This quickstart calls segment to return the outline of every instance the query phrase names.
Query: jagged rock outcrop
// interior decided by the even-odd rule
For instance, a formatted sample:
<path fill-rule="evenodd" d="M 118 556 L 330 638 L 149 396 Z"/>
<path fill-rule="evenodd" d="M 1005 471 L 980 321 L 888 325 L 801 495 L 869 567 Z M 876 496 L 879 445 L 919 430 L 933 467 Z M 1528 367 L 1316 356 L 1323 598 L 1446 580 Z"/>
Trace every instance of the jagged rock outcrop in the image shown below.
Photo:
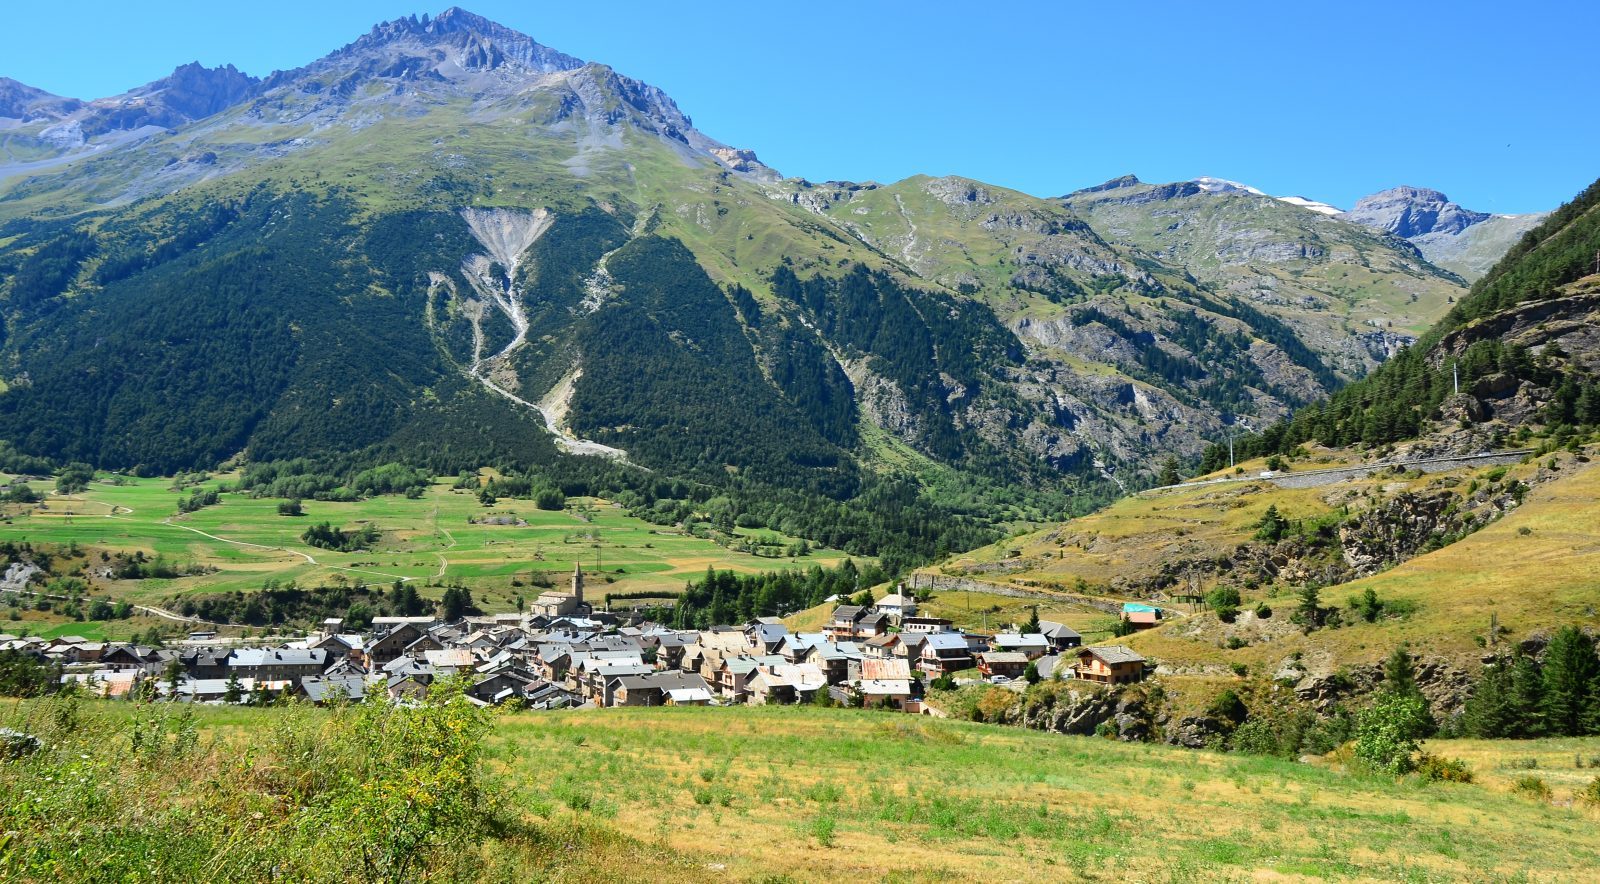
<path fill-rule="evenodd" d="M 1017 723 L 1029 728 L 1065 734 L 1093 735 L 1102 723 L 1127 712 L 1116 692 L 1085 684 L 1081 687 L 1073 686 L 1050 692 L 1043 692 L 1030 703 L 1020 703 Z"/>
<path fill-rule="evenodd" d="M 1337 671 L 1305 675 L 1293 686 L 1296 696 L 1322 714 L 1327 714 L 1337 706 L 1367 695 L 1383 687 L 1383 664 L 1367 664 L 1346 667 Z M 1435 718 L 1442 721 L 1460 713 L 1474 685 L 1474 673 L 1443 659 L 1426 658 L 1415 661 L 1415 679 Z"/>
<path fill-rule="evenodd" d="M 1469 515 L 1460 517 L 1455 494 L 1445 491 L 1426 494 L 1402 493 L 1372 509 L 1357 515 L 1339 528 L 1342 557 L 1355 578 L 1374 574 L 1395 563 L 1412 557 L 1427 544 L 1442 536 L 1462 532 L 1473 521 Z"/>
<path fill-rule="evenodd" d="M 1164 740 L 1169 744 L 1194 749 L 1206 748 L 1215 744 L 1225 737 L 1229 729 L 1228 724 L 1213 716 L 1201 714 L 1184 716 L 1168 722 L 1163 734 Z"/>

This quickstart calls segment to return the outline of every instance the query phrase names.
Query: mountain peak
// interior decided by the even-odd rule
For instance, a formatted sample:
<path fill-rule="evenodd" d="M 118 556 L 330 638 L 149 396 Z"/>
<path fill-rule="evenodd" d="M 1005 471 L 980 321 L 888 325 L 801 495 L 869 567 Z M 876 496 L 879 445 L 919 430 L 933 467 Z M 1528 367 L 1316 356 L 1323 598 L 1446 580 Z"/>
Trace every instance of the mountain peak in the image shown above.
<path fill-rule="evenodd" d="M 74 99 L 64 98 L 7 77 L 0 77 L 0 118 L 28 120 L 40 117 L 49 118 L 71 111 L 82 103 Z"/>
<path fill-rule="evenodd" d="M 1208 176 L 1201 176 L 1191 181 L 1207 192 L 1220 193 L 1242 192 L 1260 196 L 1267 196 L 1264 192 L 1257 188 L 1240 182 Z"/>
<path fill-rule="evenodd" d="M 1076 194 L 1099 193 L 1129 187 L 1137 186 L 1143 184 L 1138 177 L 1132 174 L 1128 174 L 1105 181 L 1100 184 L 1080 189 Z"/>
<path fill-rule="evenodd" d="M 1434 234 L 1456 234 L 1491 217 L 1488 213 L 1470 211 L 1450 201 L 1446 195 L 1437 190 L 1401 185 L 1361 198 L 1351 210 L 1342 216 L 1346 219 L 1405 238 Z"/>
<path fill-rule="evenodd" d="M 582 67 L 582 60 L 542 45 L 527 35 L 459 7 L 452 7 L 434 17 L 412 15 L 377 24 L 369 33 L 329 56 L 324 61 L 373 53 L 398 52 L 442 47 L 451 50 L 445 59 L 432 58 L 434 62 L 445 61 L 468 71 L 494 69 L 510 64 L 538 73 L 549 73 Z M 317 67 L 315 63 L 302 71 Z"/>

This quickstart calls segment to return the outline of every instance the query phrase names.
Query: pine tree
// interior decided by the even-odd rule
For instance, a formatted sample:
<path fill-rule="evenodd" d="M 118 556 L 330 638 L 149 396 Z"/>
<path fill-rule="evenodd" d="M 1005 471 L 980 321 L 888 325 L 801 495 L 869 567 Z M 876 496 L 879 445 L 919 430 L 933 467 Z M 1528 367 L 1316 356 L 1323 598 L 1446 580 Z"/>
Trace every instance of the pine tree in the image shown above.
<path fill-rule="evenodd" d="M 1485 668 L 1464 707 L 1462 719 L 1462 729 L 1465 735 L 1479 738 L 1494 739 L 1510 737 L 1517 733 L 1521 725 L 1513 699 L 1512 669 L 1506 660 L 1497 658 L 1491 665 Z"/>
<path fill-rule="evenodd" d="M 1395 648 L 1384 664 L 1384 691 L 1397 696 L 1414 698 L 1422 702 L 1422 710 L 1419 722 L 1420 731 L 1418 737 L 1431 736 L 1437 730 L 1437 724 L 1416 681 L 1415 661 L 1403 644 Z"/>
<path fill-rule="evenodd" d="M 1038 610 L 1038 605 L 1033 605 L 1031 611 L 1030 616 L 1024 628 L 1024 632 L 1028 634 L 1037 634 L 1041 632 L 1041 625 Z"/>
<path fill-rule="evenodd" d="M 451 586 L 446 589 L 442 598 L 442 619 L 448 622 L 454 622 L 463 618 L 470 603 L 470 597 L 466 596 L 464 588 L 457 586 Z"/>
<path fill-rule="evenodd" d="M 1320 603 L 1320 588 L 1314 583 L 1307 583 L 1299 592 L 1300 600 L 1294 618 L 1307 629 L 1314 629 L 1321 625 L 1322 615 L 1322 609 Z"/>
<path fill-rule="evenodd" d="M 175 700 L 185 672 L 182 664 L 176 657 L 169 660 L 165 668 L 164 675 L 170 690 L 170 698 Z"/>
<path fill-rule="evenodd" d="M 228 705 L 238 704 L 241 700 L 243 695 L 242 690 L 242 685 L 239 679 L 236 671 L 230 671 L 225 687 L 225 692 L 223 698 L 223 702 Z"/>
<path fill-rule="evenodd" d="M 1178 463 L 1175 456 L 1169 456 L 1164 463 L 1156 481 L 1158 486 L 1165 486 L 1176 485 L 1181 479 L 1178 470 Z"/>
<path fill-rule="evenodd" d="M 1580 735 L 1594 730 L 1597 681 L 1600 677 L 1600 661 L 1596 658 L 1594 644 L 1575 627 L 1567 626 L 1556 631 L 1547 648 L 1542 674 L 1542 710 L 1545 724 L 1550 734 L 1565 736 Z"/>
<path fill-rule="evenodd" d="M 1404 645 L 1400 645 L 1394 649 L 1384 666 L 1384 689 L 1396 694 L 1421 694 L 1415 679 L 1414 661 Z"/>
<path fill-rule="evenodd" d="M 1276 542 L 1282 538 L 1286 532 L 1288 524 L 1281 516 L 1275 504 L 1268 507 L 1258 524 L 1256 538 L 1270 542 Z"/>
<path fill-rule="evenodd" d="M 1527 738 L 1542 736 L 1546 733 L 1543 717 L 1543 681 L 1538 667 L 1532 658 L 1521 655 L 1512 667 L 1510 700 L 1512 708 L 1519 723 L 1516 731 L 1508 736 Z"/>

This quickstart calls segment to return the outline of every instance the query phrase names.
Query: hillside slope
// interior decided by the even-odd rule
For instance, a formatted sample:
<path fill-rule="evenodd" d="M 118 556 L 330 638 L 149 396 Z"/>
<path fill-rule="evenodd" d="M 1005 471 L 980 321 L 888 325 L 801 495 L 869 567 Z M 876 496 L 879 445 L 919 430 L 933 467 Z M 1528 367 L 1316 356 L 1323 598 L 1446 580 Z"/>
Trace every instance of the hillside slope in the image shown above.
<path fill-rule="evenodd" d="M 1402 644 L 1431 659 L 1446 660 L 1470 671 L 1482 654 L 1493 623 L 1505 632 L 1500 642 L 1514 642 L 1559 625 L 1600 626 L 1600 464 L 1563 457 L 1558 463 L 1560 476 L 1534 485 L 1521 506 L 1466 537 L 1364 578 L 1324 588 L 1323 604 L 1341 608 L 1370 589 L 1398 614 L 1368 622 L 1347 614 L 1345 626 L 1306 633 L 1286 623 L 1299 598 L 1289 586 L 1245 592 L 1245 609 L 1235 624 L 1220 624 L 1211 614 L 1128 638 L 1128 642 L 1177 671 L 1207 670 L 1220 673 L 1238 662 L 1268 674 L 1292 665 L 1310 674 L 1328 675 L 1342 666 L 1379 663 L 1393 648 Z M 1272 618 L 1262 620 L 1249 611 L 1259 601 L 1273 608 Z M 1246 643 L 1236 650 L 1218 647 L 1235 636 Z"/>

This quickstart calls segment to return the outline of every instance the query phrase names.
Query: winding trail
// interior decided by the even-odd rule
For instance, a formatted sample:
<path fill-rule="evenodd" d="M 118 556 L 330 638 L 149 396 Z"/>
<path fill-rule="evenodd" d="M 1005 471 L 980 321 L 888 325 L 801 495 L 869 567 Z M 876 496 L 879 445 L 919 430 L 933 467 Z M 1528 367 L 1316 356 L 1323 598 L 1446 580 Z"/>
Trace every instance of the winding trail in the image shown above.
<path fill-rule="evenodd" d="M 443 550 L 434 552 L 441 562 L 438 570 L 431 579 L 436 582 L 442 579 L 445 575 L 449 562 L 444 553 L 455 547 L 457 542 L 452 533 L 438 521 L 438 508 L 436 504 L 431 511 L 431 518 L 435 531 L 443 534 L 449 542 Z"/>

